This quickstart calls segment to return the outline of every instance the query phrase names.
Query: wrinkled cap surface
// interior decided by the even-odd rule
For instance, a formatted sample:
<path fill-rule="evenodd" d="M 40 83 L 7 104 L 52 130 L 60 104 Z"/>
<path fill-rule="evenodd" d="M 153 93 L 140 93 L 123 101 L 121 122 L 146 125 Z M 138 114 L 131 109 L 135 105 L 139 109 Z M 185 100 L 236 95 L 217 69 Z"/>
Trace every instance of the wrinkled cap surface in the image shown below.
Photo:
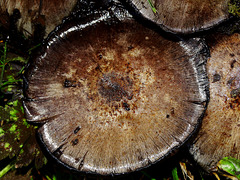
<path fill-rule="evenodd" d="M 146 19 L 151 21 L 162 27 L 164 30 L 169 31 L 175 33 L 180 33 L 187 34 L 197 32 L 203 30 L 208 29 L 222 22 L 227 19 L 228 19 L 229 15 L 228 10 L 228 4 L 229 0 L 169 0 L 122 0 L 128 3 L 137 13 Z M 156 8 L 156 13 L 155 11 L 151 8 Z"/>
<path fill-rule="evenodd" d="M 230 36 L 226 35 L 220 35 L 220 34 L 208 37 L 207 40 L 210 47 L 211 57 L 208 61 L 207 66 L 207 70 L 210 83 L 210 101 L 206 112 L 206 116 L 204 117 L 202 127 L 190 151 L 193 155 L 196 161 L 205 169 L 209 171 L 216 166 L 219 160 L 226 156 L 230 156 L 239 159 L 240 155 L 239 151 L 240 147 L 240 64 L 239 66 L 240 58 L 240 35 L 236 33 Z"/>
<path fill-rule="evenodd" d="M 207 85 L 206 74 L 204 65 L 207 55 L 203 53 L 206 47 L 200 39 L 193 39 L 186 42 L 174 42 L 165 39 L 155 32 L 141 25 L 130 19 L 114 22 L 107 13 L 86 23 L 78 24 L 65 24 L 50 38 L 45 48 L 45 52 L 34 60 L 26 75 L 29 84 L 26 94 L 31 101 L 24 101 L 27 118 L 29 122 L 43 123 L 39 130 L 41 139 L 50 153 L 57 159 L 66 165 L 80 171 L 102 174 L 119 174 L 133 171 L 160 160 L 185 142 L 198 126 L 206 104 L 207 97 L 206 93 Z"/>

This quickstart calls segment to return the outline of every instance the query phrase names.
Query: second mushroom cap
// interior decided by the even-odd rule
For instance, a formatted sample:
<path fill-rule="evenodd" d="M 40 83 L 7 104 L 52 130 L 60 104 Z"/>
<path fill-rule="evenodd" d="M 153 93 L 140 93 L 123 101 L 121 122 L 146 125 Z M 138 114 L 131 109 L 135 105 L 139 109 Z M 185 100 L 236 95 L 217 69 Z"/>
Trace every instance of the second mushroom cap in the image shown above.
<path fill-rule="evenodd" d="M 121 0 L 127 2 L 135 13 L 159 26 L 165 30 L 174 33 L 188 34 L 208 29 L 215 26 L 229 18 L 228 6 L 229 0 Z"/>

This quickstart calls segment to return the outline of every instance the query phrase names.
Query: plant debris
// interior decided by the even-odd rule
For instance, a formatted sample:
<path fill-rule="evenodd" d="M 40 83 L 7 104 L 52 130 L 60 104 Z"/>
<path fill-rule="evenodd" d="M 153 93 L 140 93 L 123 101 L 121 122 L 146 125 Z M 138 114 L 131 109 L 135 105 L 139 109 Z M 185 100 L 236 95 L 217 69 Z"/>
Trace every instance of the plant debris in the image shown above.
<path fill-rule="evenodd" d="M 240 1 L 238 0 L 230 0 L 229 5 L 228 3 L 229 9 L 229 13 L 235 16 L 236 16 L 240 17 Z"/>
<path fill-rule="evenodd" d="M 36 127 L 32 125 L 28 124 L 25 118 L 22 103 L 22 96 L 23 98 L 22 87 L 23 81 L 21 75 L 24 69 L 24 65 L 27 63 L 27 59 L 24 58 L 8 51 L 8 46 L 7 42 L 1 41 L 0 62 L 0 68 L 1 66 L 0 75 L 0 89 L 1 93 L 0 100 L 1 98 L 0 115 L 0 162 L 8 158 L 10 162 L 4 167 L 1 167 L 0 172 L 0 177 L 1 177 L 13 168 L 21 168 L 27 166 L 35 160 L 35 167 L 40 168 L 44 163 L 44 157 L 37 143 L 35 136 L 35 131 Z"/>

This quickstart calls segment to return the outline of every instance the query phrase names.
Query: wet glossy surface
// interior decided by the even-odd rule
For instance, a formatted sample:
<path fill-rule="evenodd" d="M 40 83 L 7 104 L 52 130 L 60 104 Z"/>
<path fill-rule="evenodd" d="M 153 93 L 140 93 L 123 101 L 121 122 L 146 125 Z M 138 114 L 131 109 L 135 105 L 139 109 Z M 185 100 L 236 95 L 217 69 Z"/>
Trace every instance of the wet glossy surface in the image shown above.
<path fill-rule="evenodd" d="M 122 0 L 128 3 L 138 13 L 143 17 L 155 23 L 161 27 L 165 30 L 175 33 L 180 33 L 187 34 L 196 32 L 208 29 L 222 22 L 227 19 L 228 19 L 229 15 L 228 10 L 228 4 L 229 0 L 151 0 L 154 7 L 155 7 L 158 12 L 154 13 L 150 5 L 148 0 Z"/>
<path fill-rule="evenodd" d="M 183 144 L 197 128 L 206 105 L 207 95 L 206 91 L 208 87 L 205 68 L 205 64 L 208 54 L 201 53 L 207 50 L 205 44 L 199 39 L 193 39 L 186 42 L 175 42 L 165 39 L 155 32 L 146 28 L 129 18 L 117 22 L 112 20 L 107 12 L 99 16 L 95 16 L 93 20 L 86 23 L 78 24 L 65 23 L 49 40 L 44 53 L 34 60 L 26 75 L 29 86 L 25 94 L 32 100 L 24 102 L 28 121 L 43 123 L 39 131 L 43 142 L 53 156 L 72 168 L 80 171 L 104 174 L 117 174 L 129 172 L 149 165 L 158 161 Z"/>
<path fill-rule="evenodd" d="M 203 122 L 202 127 L 196 140 L 191 149 L 191 152 L 198 163 L 208 171 L 212 168 L 216 167 L 218 161 L 222 159 L 223 157 L 228 156 L 234 157 L 238 159 L 240 158 L 239 150 L 240 146 L 240 64 L 239 66 L 240 58 L 240 35 L 236 33 L 230 36 L 218 34 L 207 38 L 208 43 L 211 49 L 211 57 L 208 61 L 207 68 L 210 84 L 210 101 Z"/>

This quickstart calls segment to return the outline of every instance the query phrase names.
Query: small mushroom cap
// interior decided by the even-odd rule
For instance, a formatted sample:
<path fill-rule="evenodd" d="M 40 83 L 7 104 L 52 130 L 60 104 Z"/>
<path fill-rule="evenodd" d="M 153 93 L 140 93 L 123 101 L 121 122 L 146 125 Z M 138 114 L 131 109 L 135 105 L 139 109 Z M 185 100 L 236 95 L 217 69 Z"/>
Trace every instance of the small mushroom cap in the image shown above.
<path fill-rule="evenodd" d="M 207 56 L 203 53 L 206 47 L 200 39 L 193 39 L 186 42 L 175 42 L 165 39 L 155 32 L 137 23 L 131 19 L 125 19 L 120 22 L 116 22 L 105 12 L 102 16 L 81 24 L 65 24 L 49 39 L 44 53 L 35 59 L 27 74 L 29 88 L 25 92 L 31 101 L 24 101 L 27 118 L 29 122 L 44 123 L 39 129 L 39 133 L 44 144 L 52 155 L 68 166 L 80 171 L 102 174 L 119 174 L 133 171 L 151 164 L 163 158 L 184 143 L 193 133 L 197 128 L 204 111 L 207 99 L 206 90 L 208 85 L 204 66 Z"/>
<path fill-rule="evenodd" d="M 239 159 L 240 155 L 239 151 L 240 147 L 240 63 L 240 34 L 234 34 L 230 36 L 224 35 L 217 35 L 208 39 L 211 50 L 211 57 L 208 61 L 207 66 L 208 75 L 210 83 L 210 101 L 207 108 L 206 115 L 203 120 L 202 127 L 199 134 L 191 148 L 190 152 L 191 152 L 196 160 L 205 170 L 209 171 L 216 166 L 219 160 L 226 156 L 234 157 Z"/>
<path fill-rule="evenodd" d="M 11 15 L 13 14 L 14 9 L 18 9 L 21 15 L 21 17 L 17 23 L 18 29 L 22 31 L 26 36 L 32 35 L 34 31 L 34 27 L 37 23 L 45 27 L 45 35 L 47 36 L 57 25 L 61 24 L 62 21 L 64 17 L 68 16 L 76 4 L 77 0 L 38 0 L 1 0 L 0 3 L 0 14 L 6 12 Z"/>
<path fill-rule="evenodd" d="M 196 32 L 208 29 L 222 22 L 227 19 L 228 19 L 229 15 L 228 10 L 228 4 L 229 0 L 168 0 L 151 0 L 149 3 L 149 0 L 122 0 L 127 2 L 138 14 L 146 19 L 151 21 L 162 27 L 164 30 L 175 33 L 180 33 L 187 34 Z M 156 8 L 156 13 L 155 11 L 151 8 Z M 151 2 L 153 7 L 151 7 L 150 2 Z"/>

